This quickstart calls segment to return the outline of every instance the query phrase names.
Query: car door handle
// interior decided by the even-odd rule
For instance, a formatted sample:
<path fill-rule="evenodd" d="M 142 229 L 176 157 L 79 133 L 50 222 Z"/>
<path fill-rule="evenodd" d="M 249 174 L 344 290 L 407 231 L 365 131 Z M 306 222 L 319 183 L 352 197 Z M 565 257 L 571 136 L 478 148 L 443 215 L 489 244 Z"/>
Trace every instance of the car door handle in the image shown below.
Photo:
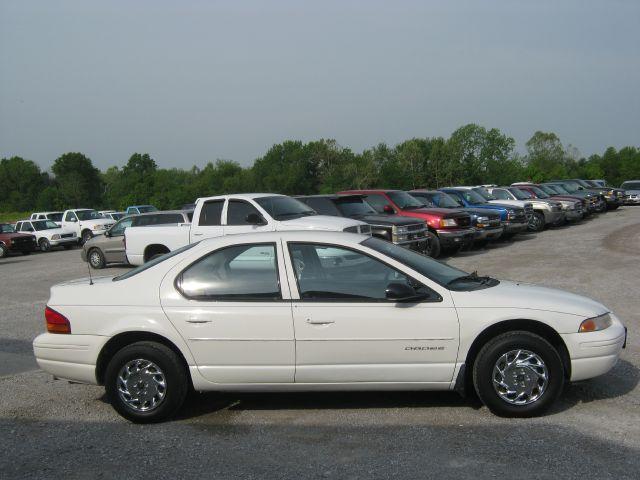
<path fill-rule="evenodd" d="M 212 321 L 211 320 L 207 320 L 195 318 L 189 318 L 186 323 L 197 324 L 212 323 Z"/>
<path fill-rule="evenodd" d="M 202 233 L 193 233 L 194 236 L 201 236 L 204 234 Z"/>
<path fill-rule="evenodd" d="M 335 323 L 335 321 L 329 320 L 313 320 L 309 318 L 305 320 L 308 324 L 317 325 L 326 325 Z"/>

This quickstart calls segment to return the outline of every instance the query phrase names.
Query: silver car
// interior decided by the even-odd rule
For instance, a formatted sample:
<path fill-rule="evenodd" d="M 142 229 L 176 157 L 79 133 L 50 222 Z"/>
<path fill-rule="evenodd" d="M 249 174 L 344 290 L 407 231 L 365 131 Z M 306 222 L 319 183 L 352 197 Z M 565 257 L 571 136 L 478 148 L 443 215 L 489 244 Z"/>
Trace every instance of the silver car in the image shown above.
<path fill-rule="evenodd" d="M 636 205 L 640 204 L 640 180 L 630 180 L 622 183 L 621 188 L 625 190 L 624 205 Z"/>
<path fill-rule="evenodd" d="M 126 264 L 127 260 L 126 256 L 124 235 L 125 229 L 131 226 L 141 226 L 175 224 L 191 223 L 193 211 L 176 210 L 172 211 L 159 211 L 127 216 L 121 219 L 102 235 L 95 236 L 84 244 L 81 254 L 83 261 L 88 261 L 91 267 L 95 269 L 99 269 L 104 268 L 107 264 L 112 263 Z"/>

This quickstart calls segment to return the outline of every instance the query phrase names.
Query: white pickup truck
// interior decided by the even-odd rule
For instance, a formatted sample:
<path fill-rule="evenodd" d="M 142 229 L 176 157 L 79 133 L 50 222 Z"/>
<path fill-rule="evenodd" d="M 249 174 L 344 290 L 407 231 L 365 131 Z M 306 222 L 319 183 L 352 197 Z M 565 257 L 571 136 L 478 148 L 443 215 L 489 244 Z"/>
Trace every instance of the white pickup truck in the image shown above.
<path fill-rule="evenodd" d="M 233 234 L 268 231 L 301 230 L 342 231 L 370 234 L 372 229 L 369 224 L 349 218 L 319 215 L 305 204 L 288 196 L 265 193 L 253 193 L 251 194 L 238 194 L 201 198 L 196 201 L 192 223 L 167 226 L 160 225 L 156 226 L 130 227 L 125 230 L 126 257 L 131 265 L 141 265 L 152 258 L 206 238 Z"/>
<path fill-rule="evenodd" d="M 102 234 L 114 224 L 114 220 L 105 218 L 96 211 L 92 209 L 71 209 L 65 211 L 62 218 L 62 229 L 68 232 L 72 232 L 81 239 L 81 243 L 84 243 L 96 235 Z"/>

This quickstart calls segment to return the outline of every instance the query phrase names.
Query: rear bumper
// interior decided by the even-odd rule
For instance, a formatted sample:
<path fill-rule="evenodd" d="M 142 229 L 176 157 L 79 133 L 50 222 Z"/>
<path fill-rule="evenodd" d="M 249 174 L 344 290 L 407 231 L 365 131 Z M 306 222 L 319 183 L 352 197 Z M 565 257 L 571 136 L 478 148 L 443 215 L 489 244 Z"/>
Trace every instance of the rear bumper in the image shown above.
<path fill-rule="evenodd" d="M 81 383 L 97 384 L 95 372 L 98 355 L 104 344 L 108 341 L 109 337 L 92 335 L 67 335 L 44 333 L 35 338 L 33 344 L 34 354 L 40 368 L 56 377 Z"/>
<path fill-rule="evenodd" d="M 438 236 L 442 247 L 446 248 L 449 247 L 456 247 L 466 245 L 470 245 L 475 239 L 475 228 L 468 228 L 466 229 L 440 229 L 436 230 Z"/>

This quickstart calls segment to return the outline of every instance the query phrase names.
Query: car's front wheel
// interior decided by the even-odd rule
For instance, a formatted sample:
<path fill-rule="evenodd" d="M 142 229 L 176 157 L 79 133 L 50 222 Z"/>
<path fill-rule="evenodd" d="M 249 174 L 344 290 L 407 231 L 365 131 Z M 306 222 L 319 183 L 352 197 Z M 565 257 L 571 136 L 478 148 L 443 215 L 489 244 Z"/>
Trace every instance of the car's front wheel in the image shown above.
<path fill-rule="evenodd" d="M 89 241 L 93 236 L 92 232 L 89 230 L 84 230 L 81 235 L 81 240 L 82 244 L 83 244 Z"/>
<path fill-rule="evenodd" d="M 563 363 L 557 350 L 546 340 L 538 335 L 525 331 L 514 331 L 497 336 L 484 345 L 476 358 L 473 368 L 473 382 L 480 400 L 495 414 L 507 417 L 529 417 L 541 414 L 557 399 L 563 389 L 564 375 Z"/>
<path fill-rule="evenodd" d="M 41 238 L 39 242 L 39 247 L 42 252 L 46 252 L 50 250 L 51 248 L 50 242 L 45 238 Z"/>
<path fill-rule="evenodd" d="M 104 256 L 100 250 L 96 248 L 94 248 L 89 251 L 88 256 L 88 260 L 91 267 L 95 269 L 101 269 L 105 267 L 106 262 Z"/>
<path fill-rule="evenodd" d="M 530 231 L 539 232 L 545 230 L 545 218 L 543 214 L 539 212 L 534 212 L 529 222 L 528 226 Z"/>
<path fill-rule="evenodd" d="M 8 251 L 4 244 L 0 244 L 0 258 L 7 256 L 8 252 Z"/>
<path fill-rule="evenodd" d="M 141 341 L 127 346 L 116 353 L 108 365 L 105 377 L 105 390 L 112 405 L 119 414 L 130 421 L 138 423 L 149 423 L 161 421 L 174 415 L 183 404 L 187 394 L 189 385 L 186 368 L 176 353 L 164 344 L 148 341 Z"/>
<path fill-rule="evenodd" d="M 427 245 L 425 250 L 425 254 L 430 257 L 435 258 L 439 257 L 441 252 L 441 247 L 439 239 L 437 235 L 430 231 L 426 231 L 427 241 Z"/>

